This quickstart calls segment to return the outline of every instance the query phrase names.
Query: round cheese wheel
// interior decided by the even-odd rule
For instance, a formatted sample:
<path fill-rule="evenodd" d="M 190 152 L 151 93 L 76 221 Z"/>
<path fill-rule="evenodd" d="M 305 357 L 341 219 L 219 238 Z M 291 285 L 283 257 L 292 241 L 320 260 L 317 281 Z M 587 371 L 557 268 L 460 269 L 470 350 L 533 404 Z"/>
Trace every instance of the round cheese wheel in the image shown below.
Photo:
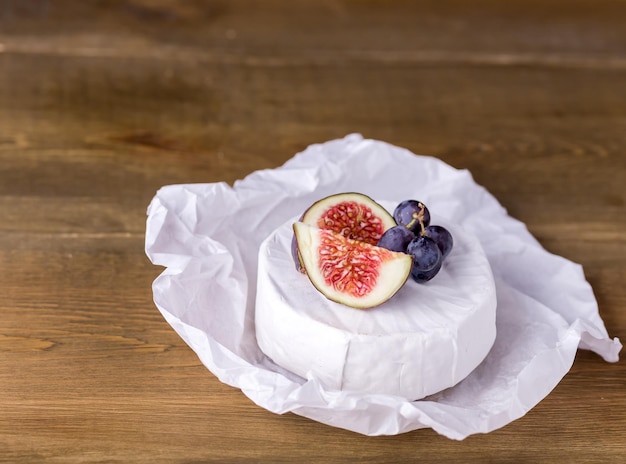
<path fill-rule="evenodd" d="M 304 378 L 316 378 L 329 389 L 401 396 L 410 400 L 416 400 L 455 385 L 475 369 L 487 355 L 495 339 L 496 292 L 491 268 L 478 240 L 457 226 L 440 222 L 453 234 L 454 246 L 436 277 L 425 284 L 418 284 L 410 279 L 389 301 L 370 309 L 356 309 L 330 301 L 315 289 L 306 275 L 296 271 L 291 252 L 293 220 L 280 227 L 263 242 L 259 254 L 255 320 L 257 341 L 262 351 L 278 365 Z"/>

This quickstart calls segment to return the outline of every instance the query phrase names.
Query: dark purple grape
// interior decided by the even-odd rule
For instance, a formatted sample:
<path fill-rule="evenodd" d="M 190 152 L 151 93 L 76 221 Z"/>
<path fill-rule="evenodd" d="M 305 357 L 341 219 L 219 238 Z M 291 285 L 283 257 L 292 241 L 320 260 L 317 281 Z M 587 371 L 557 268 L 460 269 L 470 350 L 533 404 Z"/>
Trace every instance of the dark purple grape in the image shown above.
<path fill-rule="evenodd" d="M 430 224 L 430 214 L 426 206 L 422 203 L 416 200 L 405 200 L 398 204 L 394 211 L 393 216 L 397 224 L 407 227 L 417 235 L 421 232 L 422 222 L 424 227 L 426 227 Z"/>
<path fill-rule="evenodd" d="M 419 283 L 423 283 L 427 282 L 433 278 L 440 270 L 442 266 L 443 259 L 440 260 L 438 265 L 431 269 L 427 271 L 421 271 L 413 269 L 411 271 L 411 276 L 415 282 Z"/>
<path fill-rule="evenodd" d="M 393 251 L 406 253 L 408 244 L 416 237 L 414 233 L 402 225 L 392 227 L 384 232 L 377 244 L 380 247 Z"/>
<path fill-rule="evenodd" d="M 453 245 L 453 239 L 451 233 L 445 228 L 441 226 L 437 225 L 431 225 L 425 228 L 425 235 L 430 238 L 436 243 L 440 250 L 443 258 L 445 258 L 449 254 L 452 249 Z"/>
<path fill-rule="evenodd" d="M 442 260 L 442 256 L 438 246 L 431 238 L 424 236 L 419 236 L 410 242 L 407 248 L 407 253 L 411 255 L 413 260 L 411 275 L 416 276 L 441 267 Z"/>

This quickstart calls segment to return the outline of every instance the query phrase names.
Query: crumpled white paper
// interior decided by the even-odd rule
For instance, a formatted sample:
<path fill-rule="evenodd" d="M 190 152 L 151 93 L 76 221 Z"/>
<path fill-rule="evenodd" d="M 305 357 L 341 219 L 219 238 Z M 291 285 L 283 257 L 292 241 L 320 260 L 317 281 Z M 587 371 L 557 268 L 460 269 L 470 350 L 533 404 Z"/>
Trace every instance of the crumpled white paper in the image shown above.
<path fill-rule="evenodd" d="M 311 146 L 279 168 L 254 172 L 231 187 L 225 183 L 176 185 L 161 188 L 149 206 L 145 247 L 152 263 L 167 267 L 153 283 L 154 302 L 167 321 L 195 352 L 207 368 L 223 382 L 240 389 L 256 404 L 276 413 L 292 412 L 326 424 L 368 435 L 392 435 L 426 427 L 455 440 L 495 430 L 524 415 L 556 386 L 572 365 L 577 348 L 590 349 L 609 362 L 616 362 L 622 346 L 617 338 L 609 339 L 592 290 L 580 266 L 544 250 L 522 223 L 510 217 L 496 199 L 474 181 L 468 171 L 455 169 L 435 158 L 420 156 L 398 147 L 352 134 L 345 138 Z M 395 202 L 414 197 L 427 204 L 435 219 L 438 213 L 478 236 L 492 265 L 497 287 L 497 339 L 487 358 L 472 374 L 456 386 L 417 402 L 396 397 L 326 390 L 315 378 L 303 379 L 275 366 L 257 347 L 254 329 L 254 312 L 258 248 L 263 239 L 287 219 L 298 215 L 315 201 L 327 195 L 349 191 L 360 192 L 378 200 Z"/>

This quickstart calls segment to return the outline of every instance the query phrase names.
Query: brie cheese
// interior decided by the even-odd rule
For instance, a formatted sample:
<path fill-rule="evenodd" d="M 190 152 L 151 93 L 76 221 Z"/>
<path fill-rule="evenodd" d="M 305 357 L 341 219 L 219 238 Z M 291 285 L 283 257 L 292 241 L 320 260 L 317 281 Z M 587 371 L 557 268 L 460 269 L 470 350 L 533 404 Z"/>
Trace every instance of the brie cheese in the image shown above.
<path fill-rule="evenodd" d="M 390 300 L 375 308 L 359 310 L 328 300 L 314 288 L 306 275 L 296 271 L 291 253 L 292 221 L 288 221 L 268 237 L 260 246 L 255 316 L 256 334 L 259 347 L 276 364 L 304 378 L 316 378 L 330 389 L 397 395 L 413 401 L 455 385 L 463 379 L 483 361 L 495 341 L 496 292 L 491 268 L 478 240 L 457 226 L 441 222 L 453 235 L 454 247 L 437 276 L 426 284 L 418 284 L 410 279 Z"/>

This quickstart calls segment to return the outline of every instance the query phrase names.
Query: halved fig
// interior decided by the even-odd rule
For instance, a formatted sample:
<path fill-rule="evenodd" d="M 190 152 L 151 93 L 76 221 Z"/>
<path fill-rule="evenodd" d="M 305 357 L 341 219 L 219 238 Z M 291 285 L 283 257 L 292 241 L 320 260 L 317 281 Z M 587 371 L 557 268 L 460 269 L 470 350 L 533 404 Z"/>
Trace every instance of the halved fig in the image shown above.
<path fill-rule="evenodd" d="M 352 192 L 331 195 L 316 202 L 307 209 L 300 218 L 300 222 L 322 229 L 329 230 L 348 238 L 375 245 L 386 230 L 397 224 L 389 212 L 379 204 L 369 197 L 363 194 Z M 297 270 L 303 271 L 301 263 L 296 250 L 295 237 L 292 246 L 292 252 Z"/>
<path fill-rule="evenodd" d="M 379 305 L 390 299 L 404 285 L 410 274 L 413 259 L 407 254 L 390 251 L 365 242 L 348 238 L 332 231 L 297 222 L 293 226 L 299 256 L 306 274 L 314 286 L 328 299 L 354 308 L 365 309 Z"/>

